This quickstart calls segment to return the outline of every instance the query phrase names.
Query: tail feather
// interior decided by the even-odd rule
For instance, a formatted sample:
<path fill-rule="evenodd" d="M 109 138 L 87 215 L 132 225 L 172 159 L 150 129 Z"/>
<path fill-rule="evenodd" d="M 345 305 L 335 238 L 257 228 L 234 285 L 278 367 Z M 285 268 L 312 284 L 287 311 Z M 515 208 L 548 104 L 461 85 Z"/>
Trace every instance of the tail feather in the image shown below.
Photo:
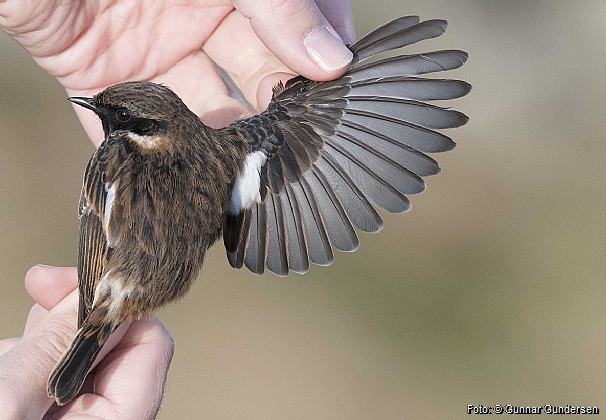
<path fill-rule="evenodd" d="M 99 343 L 98 335 L 92 332 L 90 324 L 85 324 L 85 326 L 79 331 L 70 348 L 62 357 L 51 374 L 48 381 L 47 392 L 50 397 L 54 397 L 58 405 L 64 405 L 70 402 L 79 392 L 85 380 L 89 370 L 94 362 L 102 347 L 103 343 Z"/>

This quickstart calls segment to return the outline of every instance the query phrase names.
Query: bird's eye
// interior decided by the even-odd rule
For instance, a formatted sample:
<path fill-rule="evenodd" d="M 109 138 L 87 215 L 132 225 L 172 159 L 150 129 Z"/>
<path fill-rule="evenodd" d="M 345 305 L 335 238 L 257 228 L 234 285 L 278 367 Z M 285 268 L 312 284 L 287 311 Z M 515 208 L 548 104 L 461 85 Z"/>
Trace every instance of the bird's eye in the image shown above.
<path fill-rule="evenodd" d="M 116 111 L 116 116 L 118 120 L 122 122 L 126 122 L 130 120 L 131 116 L 129 112 L 127 110 L 123 109 L 118 109 L 120 110 Z"/>

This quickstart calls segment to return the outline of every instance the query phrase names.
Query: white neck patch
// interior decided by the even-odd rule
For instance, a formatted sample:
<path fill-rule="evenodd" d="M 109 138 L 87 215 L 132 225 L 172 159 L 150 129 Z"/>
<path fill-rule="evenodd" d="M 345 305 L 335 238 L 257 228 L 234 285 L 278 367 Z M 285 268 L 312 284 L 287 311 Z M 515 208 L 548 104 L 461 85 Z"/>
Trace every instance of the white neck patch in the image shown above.
<path fill-rule="evenodd" d="M 151 136 L 139 135 L 135 133 L 129 132 L 127 135 L 128 137 L 137 143 L 142 147 L 147 149 L 151 148 L 155 146 L 159 137 L 157 136 Z"/>

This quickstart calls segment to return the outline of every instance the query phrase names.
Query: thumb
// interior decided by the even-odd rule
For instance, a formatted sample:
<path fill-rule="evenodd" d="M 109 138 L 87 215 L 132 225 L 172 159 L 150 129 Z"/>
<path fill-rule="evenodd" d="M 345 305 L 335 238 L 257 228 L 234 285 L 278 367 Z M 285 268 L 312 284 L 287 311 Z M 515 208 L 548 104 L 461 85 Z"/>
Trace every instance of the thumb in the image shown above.
<path fill-rule="evenodd" d="M 8 404 L 9 412 L 14 413 L 16 418 L 41 418 L 48 411 L 54 400 L 46 396 L 46 386 L 49 374 L 75 335 L 78 297 L 77 291 L 75 290 L 48 312 L 39 305 L 34 305 L 28 318 L 36 318 L 40 320 L 37 326 L 25 334 L 18 344 L 2 356 L 0 360 L 0 387 L 1 391 L 0 404 L 5 407 L 4 403 Z"/>
<path fill-rule="evenodd" d="M 249 19 L 251 26 L 259 38 L 272 53 L 289 68 L 295 72 L 313 80 L 330 80 L 342 75 L 348 68 L 353 56 L 345 44 L 354 42 L 355 36 L 348 0 L 325 0 L 316 2 L 312 0 L 285 0 L 281 1 L 259 0 L 233 0 L 233 4 L 242 15 Z"/>

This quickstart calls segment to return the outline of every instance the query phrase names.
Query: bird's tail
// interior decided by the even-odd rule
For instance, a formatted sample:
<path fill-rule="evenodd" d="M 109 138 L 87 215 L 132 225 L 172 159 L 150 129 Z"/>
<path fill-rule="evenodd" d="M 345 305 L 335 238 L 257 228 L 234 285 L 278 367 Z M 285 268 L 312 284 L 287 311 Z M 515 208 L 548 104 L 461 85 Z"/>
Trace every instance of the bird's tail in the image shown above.
<path fill-rule="evenodd" d="M 54 397 L 59 406 L 69 403 L 79 392 L 92 365 L 106 340 L 107 334 L 99 335 L 99 327 L 86 322 L 79 331 L 76 336 L 68 351 L 64 354 L 55 367 L 48 380 L 47 392 L 50 397 Z"/>

